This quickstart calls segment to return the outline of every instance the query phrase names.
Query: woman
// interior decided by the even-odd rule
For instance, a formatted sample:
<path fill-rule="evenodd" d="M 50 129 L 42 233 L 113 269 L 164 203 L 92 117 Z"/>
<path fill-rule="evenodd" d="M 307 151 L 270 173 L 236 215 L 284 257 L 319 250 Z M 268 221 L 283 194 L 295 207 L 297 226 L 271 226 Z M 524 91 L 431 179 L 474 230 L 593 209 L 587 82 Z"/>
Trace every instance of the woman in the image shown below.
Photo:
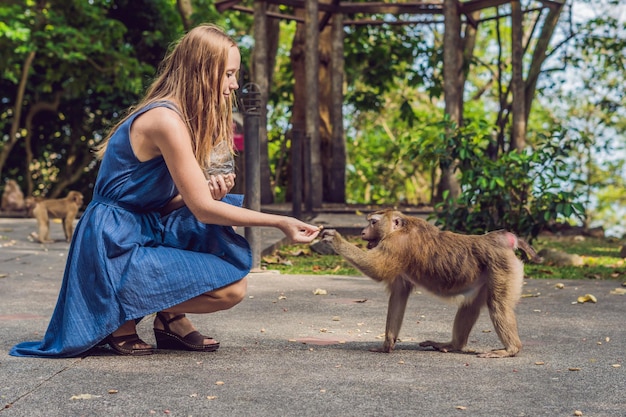
<path fill-rule="evenodd" d="M 318 235 L 318 228 L 291 217 L 267 214 L 241 208 L 241 199 L 228 194 L 234 184 L 235 175 L 231 173 L 210 174 L 211 161 L 219 160 L 224 152 L 232 155 L 232 108 L 240 63 L 240 53 L 235 43 L 216 26 L 203 25 L 193 29 L 180 40 L 163 61 L 158 75 L 140 104 L 118 123 L 98 150 L 102 161 L 91 201 L 78 223 L 71 244 L 59 298 L 44 339 L 40 342 L 27 342 L 16 345 L 10 352 L 14 356 L 70 357 L 79 355 L 105 342 L 119 355 L 141 355 L 153 353 L 153 347 L 138 338 L 135 325 L 141 318 L 155 312 L 154 329 L 157 348 L 208 351 L 216 350 L 220 343 L 199 333 L 184 313 L 209 313 L 230 308 L 241 301 L 246 291 L 246 278 L 251 266 L 250 249 L 245 239 L 235 233 L 232 226 L 269 226 L 278 228 L 295 243 L 308 243 Z"/>

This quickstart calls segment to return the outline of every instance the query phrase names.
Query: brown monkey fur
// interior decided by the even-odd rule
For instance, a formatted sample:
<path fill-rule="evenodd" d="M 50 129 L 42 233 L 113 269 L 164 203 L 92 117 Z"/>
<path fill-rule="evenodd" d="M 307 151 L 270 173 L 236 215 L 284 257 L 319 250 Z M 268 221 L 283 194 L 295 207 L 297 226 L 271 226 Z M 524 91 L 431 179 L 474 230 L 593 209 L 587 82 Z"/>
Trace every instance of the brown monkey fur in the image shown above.
<path fill-rule="evenodd" d="M 36 219 L 38 224 L 38 231 L 37 238 L 40 243 L 47 243 L 51 242 L 49 235 L 49 218 L 58 218 L 62 219 L 63 230 L 65 234 L 66 241 L 70 242 L 73 232 L 73 222 L 76 217 L 79 210 L 82 207 L 84 198 L 82 193 L 75 191 L 70 191 L 65 198 L 53 199 L 45 199 L 37 201 L 32 211 L 33 215 Z"/>
<path fill-rule="evenodd" d="M 348 242 L 336 230 L 324 230 L 323 239 L 331 243 L 335 251 L 366 275 L 377 281 L 385 282 L 390 293 L 384 343 L 380 351 L 389 353 L 393 350 L 401 327 L 409 295 L 415 287 L 421 287 L 438 296 L 453 299 L 459 306 L 453 325 L 453 336 L 450 342 L 424 341 L 419 346 L 431 347 L 443 352 L 463 350 L 482 307 L 487 305 L 492 322 L 504 348 L 480 354 L 481 357 L 514 357 L 522 347 L 519 337 L 514 309 L 520 298 L 523 282 L 523 265 L 514 252 L 519 246 L 529 258 L 539 263 L 540 259 L 530 245 L 507 231 L 496 231 L 482 235 L 465 235 L 444 231 L 422 219 L 405 215 L 398 211 L 387 209 L 368 215 L 369 224 L 362 232 L 361 237 L 367 241 L 369 250 L 365 251 Z"/>

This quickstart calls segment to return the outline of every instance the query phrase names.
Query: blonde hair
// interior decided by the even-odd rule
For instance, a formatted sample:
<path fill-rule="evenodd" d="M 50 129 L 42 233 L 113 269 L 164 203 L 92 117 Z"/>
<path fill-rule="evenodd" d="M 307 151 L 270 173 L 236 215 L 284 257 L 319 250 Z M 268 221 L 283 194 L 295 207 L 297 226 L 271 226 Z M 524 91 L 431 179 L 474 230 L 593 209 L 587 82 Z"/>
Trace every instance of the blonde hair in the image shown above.
<path fill-rule="evenodd" d="M 190 133 L 196 159 L 202 168 L 207 169 L 213 148 L 225 141 L 231 153 L 233 152 L 232 109 L 234 102 L 234 94 L 230 95 L 228 99 L 222 94 L 222 82 L 225 75 L 229 49 L 238 45 L 220 28 L 211 24 L 203 24 L 192 29 L 173 46 L 160 65 L 157 77 L 148 89 L 143 99 L 135 106 L 130 109 L 128 114 L 112 128 L 105 140 L 96 148 L 96 153 L 99 158 L 103 157 L 110 137 L 122 123 L 132 116 L 135 111 L 155 102 L 166 100 L 172 97 L 178 101 L 180 114 Z"/>

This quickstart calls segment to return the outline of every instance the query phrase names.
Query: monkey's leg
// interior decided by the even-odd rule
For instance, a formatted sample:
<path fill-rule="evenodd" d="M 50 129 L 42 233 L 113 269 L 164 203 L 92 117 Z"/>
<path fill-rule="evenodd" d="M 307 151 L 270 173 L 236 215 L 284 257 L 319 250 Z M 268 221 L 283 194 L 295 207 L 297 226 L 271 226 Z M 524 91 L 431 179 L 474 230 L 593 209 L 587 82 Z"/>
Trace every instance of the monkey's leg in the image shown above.
<path fill-rule="evenodd" d="M 486 287 L 482 287 L 476 297 L 459 306 L 454 319 L 452 340 L 449 342 L 444 342 L 424 341 L 419 344 L 423 347 L 432 347 L 437 350 L 443 352 L 447 352 L 462 351 L 466 345 L 471 331 L 479 316 L 481 309 L 485 303 L 487 292 Z"/>
<path fill-rule="evenodd" d="M 71 234 L 69 234 L 69 232 L 68 225 L 70 224 L 67 219 L 68 218 L 63 218 L 62 221 L 62 225 L 66 240 L 66 242 L 69 242 L 70 240 Z"/>
<path fill-rule="evenodd" d="M 479 357 L 488 358 L 494 358 L 511 357 L 516 355 L 521 350 L 522 344 L 518 334 L 517 322 L 513 306 L 515 305 L 516 301 L 505 298 L 501 300 L 488 300 L 488 305 L 490 316 L 497 334 L 504 345 L 505 349 L 497 349 L 478 355 Z"/>
<path fill-rule="evenodd" d="M 373 351 L 389 353 L 394 349 L 402 324 L 408 299 L 413 287 L 410 283 L 399 277 L 392 282 L 389 288 L 390 293 L 388 306 L 385 335 L 385 340 L 382 348 L 374 349 Z"/>
<path fill-rule="evenodd" d="M 49 236 L 49 219 L 47 211 L 44 206 L 44 210 L 39 213 L 37 218 L 38 226 L 38 231 L 39 239 L 40 243 L 48 243 L 52 242 Z"/>

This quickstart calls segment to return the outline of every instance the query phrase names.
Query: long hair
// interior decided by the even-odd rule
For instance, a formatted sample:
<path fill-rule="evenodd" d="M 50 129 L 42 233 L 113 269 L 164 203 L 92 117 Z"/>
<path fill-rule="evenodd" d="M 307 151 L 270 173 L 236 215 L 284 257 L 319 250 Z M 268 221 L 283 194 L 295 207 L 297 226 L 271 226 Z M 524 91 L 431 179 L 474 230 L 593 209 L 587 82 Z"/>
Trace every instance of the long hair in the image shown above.
<path fill-rule="evenodd" d="M 213 148 L 223 142 L 227 143 L 229 150 L 233 153 L 232 109 L 234 102 L 234 94 L 230 95 L 228 100 L 222 93 L 222 82 L 225 74 L 228 55 L 231 47 L 237 47 L 236 43 L 220 28 L 211 24 L 203 24 L 192 29 L 177 42 L 172 47 L 160 65 L 156 78 L 148 89 L 143 99 L 135 106 L 130 108 L 127 115 L 113 127 L 103 142 L 96 149 L 96 156 L 103 158 L 109 139 L 119 126 L 137 110 L 155 102 L 173 98 L 178 101 L 180 114 L 191 135 L 194 153 L 201 168 L 207 168 Z"/>

